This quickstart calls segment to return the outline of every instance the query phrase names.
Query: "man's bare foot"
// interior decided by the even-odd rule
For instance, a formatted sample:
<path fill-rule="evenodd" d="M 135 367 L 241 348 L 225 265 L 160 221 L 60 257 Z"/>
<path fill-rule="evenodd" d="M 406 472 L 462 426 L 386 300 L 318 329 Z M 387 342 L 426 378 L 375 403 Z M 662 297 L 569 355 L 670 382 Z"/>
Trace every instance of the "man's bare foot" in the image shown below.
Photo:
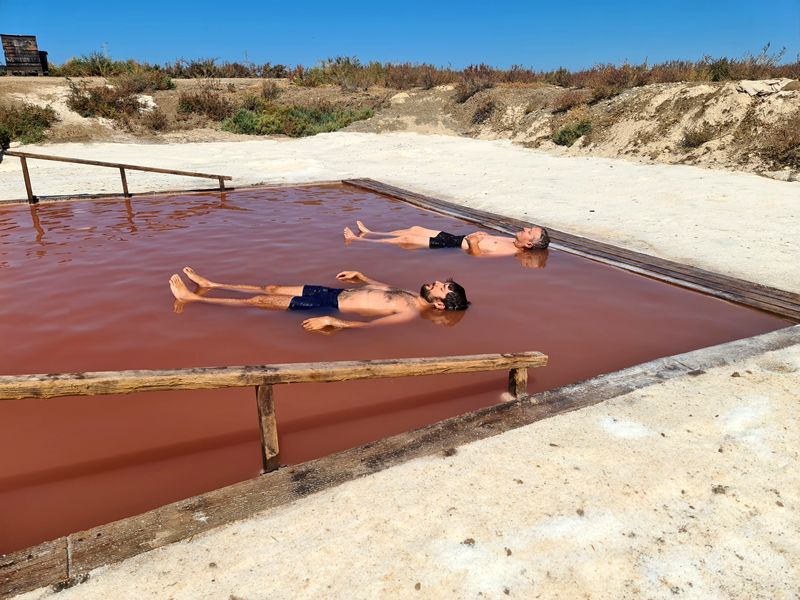
<path fill-rule="evenodd" d="M 191 292 L 188 289 L 177 274 L 173 274 L 170 278 L 169 282 L 170 288 L 175 298 L 183 302 L 189 302 L 196 299 L 196 295 Z"/>
<path fill-rule="evenodd" d="M 345 227 L 343 232 L 345 241 L 352 241 L 358 239 L 358 237 L 354 233 L 349 227 Z"/>
<path fill-rule="evenodd" d="M 183 271 L 188 278 L 197 284 L 200 288 L 213 288 L 218 286 L 209 280 L 201 276 L 195 272 L 192 268 L 187 266 L 183 268 Z"/>
<path fill-rule="evenodd" d="M 372 233 L 372 231 L 366 227 L 362 221 L 356 221 L 356 224 L 358 229 L 361 234 L 365 234 Z"/>

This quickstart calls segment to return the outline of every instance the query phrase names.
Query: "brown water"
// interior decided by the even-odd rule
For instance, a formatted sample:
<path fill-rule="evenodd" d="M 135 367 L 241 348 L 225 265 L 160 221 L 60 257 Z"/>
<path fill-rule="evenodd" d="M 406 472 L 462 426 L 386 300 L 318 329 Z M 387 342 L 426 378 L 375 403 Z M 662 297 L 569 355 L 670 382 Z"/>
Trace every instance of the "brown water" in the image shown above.
<path fill-rule="evenodd" d="M 359 218 L 375 228 L 396 228 L 416 223 L 464 234 L 474 227 L 367 192 L 337 185 L 118 201 L 86 201 L 0 208 L 0 374 L 166 368 L 445 355 L 536 350 L 550 355 L 550 366 L 530 371 L 530 391 L 548 389 L 660 357 L 776 329 L 788 324 L 780 319 L 558 251 L 550 251 L 546 261 L 525 267 L 517 259 L 474 259 L 456 250 L 410 251 L 391 246 L 342 242 L 342 229 Z M 0 554 L 258 475 L 260 467 L 257 417 L 253 389 L 241 389 L 0 402 Z M 278 424 L 283 462 L 295 464 L 496 403 L 506 386 L 506 373 L 496 373 L 276 387 Z M 186 264 L 210 278 L 227 282 L 337 285 L 334 274 L 349 268 L 416 291 L 421 283 L 453 276 L 465 287 L 473 306 L 450 325 L 423 320 L 400 326 L 327 335 L 306 333 L 299 324 L 308 315 L 192 304 L 176 315 L 166 280 Z"/>

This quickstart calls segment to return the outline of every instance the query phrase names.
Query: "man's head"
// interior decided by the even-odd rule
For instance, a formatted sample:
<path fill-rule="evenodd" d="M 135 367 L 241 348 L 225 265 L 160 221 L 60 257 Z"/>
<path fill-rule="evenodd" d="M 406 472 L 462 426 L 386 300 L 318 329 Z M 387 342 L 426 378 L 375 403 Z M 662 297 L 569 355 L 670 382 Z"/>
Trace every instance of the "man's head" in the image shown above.
<path fill-rule="evenodd" d="M 420 296 L 436 308 L 440 310 L 455 311 L 465 310 L 470 304 L 466 297 L 464 288 L 450 278 L 443 282 L 437 281 L 427 284 L 423 284 L 420 291 Z"/>
<path fill-rule="evenodd" d="M 527 250 L 539 250 L 546 249 L 550 242 L 549 235 L 544 227 L 532 226 L 523 229 L 515 234 L 515 245 L 519 248 Z"/>

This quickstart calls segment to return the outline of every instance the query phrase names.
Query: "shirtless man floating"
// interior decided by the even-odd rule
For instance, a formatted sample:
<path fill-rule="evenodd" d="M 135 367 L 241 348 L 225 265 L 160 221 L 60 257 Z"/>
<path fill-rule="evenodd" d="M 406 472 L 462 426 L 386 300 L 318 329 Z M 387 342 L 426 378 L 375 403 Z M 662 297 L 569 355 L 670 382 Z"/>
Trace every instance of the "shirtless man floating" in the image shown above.
<path fill-rule="evenodd" d="M 527 227 L 518 232 L 512 237 L 491 235 L 480 231 L 463 236 L 458 236 L 445 232 L 417 226 L 386 232 L 371 231 L 360 221 L 356 221 L 360 235 L 356 235 L 348 226 L 344 230 L 345 241 L 364 241 L 368 242 L 400 245 L 409 248 L 460 248 L 470 254 L 477 256 L 511 256 L 523 251 L 541 250 L 547 248 L 550 242 L 548 232 L 540 226 Z M 376 236 L 384 239 L 370 239 L 366 236 Z"/>
<path fill-rule="evenodd" d="M 357 271 L 342 271 L 335 277 L 341 281 L 364 286 L 356 289 L 330 288 L 310 285 L 288 286 L 269 285 L 262 286 L 216 283 L 202 277 L 189 267 L 184 267 L 183 273 L 201 288 L 229 290 L 243 292 L 257 292 L 262 294 L 243 299 L 207 297 L 190 291 L 176 273 L 169 280 L 171 290 L 176 299 L 183 302 L 200 302 L 230 306 L 245 306 L 276 310 L 334 309 L 342 313 L 355 313 L 365 316 L 378 317 L 370 321 L 348 321 L 329 316 L 321 316 L 307 319 L 302 323 L 305 329 L 311 331 L 336 329 L 372 327 L 406 322 L 428 311 L 464 311 L 469 305 L 463 287 L 451 280 L 424 284 L 418 293 L 396 288 L 372 279 Z"/>

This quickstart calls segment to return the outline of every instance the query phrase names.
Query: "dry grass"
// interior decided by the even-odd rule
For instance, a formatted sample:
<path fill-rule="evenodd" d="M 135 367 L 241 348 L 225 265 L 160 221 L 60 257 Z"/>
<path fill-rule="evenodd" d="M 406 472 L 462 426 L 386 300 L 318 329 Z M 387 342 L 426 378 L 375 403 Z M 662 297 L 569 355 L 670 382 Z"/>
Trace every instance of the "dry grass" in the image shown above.
<path fill-rule="evenodd" d="M 800 169 L 800 110 L 770 128 L 764 134 L 760 154 L 776 168 L 787 168 Z"/>
<path fill-rule="evenodd" d="M 715 132 L 715 128 L 705 121 L 697 127 L 687 128 L 684 132 L 680 144 L 683 149 L 691 150 L 699 147 L 713 139 Z"/>
<path fill-rule="evenodd" d="M 496 109 L 496 105 L 494 101 L 487 99 L 480 104 L 473 114 L 471 120 L 472 123 L 477 125 L 486 122 L 492 115 Z"/>
<path fill-rule="evenodd" d="M 178 108 L 179 113 L 190 113 L 203 115 L 215 121 L 222 121 L 234 112 L 234 105 L 221 94 L 213 89 L 208 88 L 190 92 L 181 92 L 179 97 Z"/>

